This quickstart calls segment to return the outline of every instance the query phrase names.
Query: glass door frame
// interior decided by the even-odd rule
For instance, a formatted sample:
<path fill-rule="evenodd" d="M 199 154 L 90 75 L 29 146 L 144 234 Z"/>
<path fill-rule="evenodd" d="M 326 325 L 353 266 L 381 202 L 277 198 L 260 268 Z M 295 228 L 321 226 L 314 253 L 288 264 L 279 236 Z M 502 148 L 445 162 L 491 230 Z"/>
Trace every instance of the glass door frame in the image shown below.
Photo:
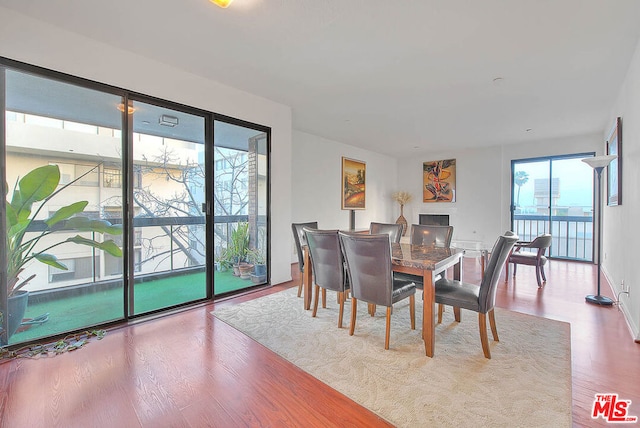
<path fill-rule="evenodd" d="M 519 164 L 539 162 L 548 162 L 549 167 L 549 171 L 548 175 L 549 181 L 548 191 L 549 197 L 548 213 L 544 222 L 542 231 L 536 227 L 537 234 L 546 233 L 552 233 L 554 222 L 558 221 L 553 214 L 553 205 L 552 201 L 553 187 L 553 162 L 568 159 L 577 159 L 595 156 L 595 152 L 583 152 L 579 153 L 560 155 L 554 155 L 530 158 L 516 159 L 511 160 L 511 170 L 510 175 L 511 179 L 510 204 L 510 219 L 511 229 L 517 234 L 516 226 L 515 175 L 516 166 Z M 579 260 L 592 262 L 594 260 L 585 260 L 564 256 L 560 256 L 554 252 L 554 247 L 557 247 L 559 239 L 555 237 L 547 255 L 550 258 L 580 261 Z M 591 234 L 595 237 L 595 223 L 596 215 L 600 216 L 592 197 L 592 211 L 594 214 L 592 217 L 592 227 Z M 595 244 L 592 239 L 591 259 L 594 255 L 593 246 Z"/>

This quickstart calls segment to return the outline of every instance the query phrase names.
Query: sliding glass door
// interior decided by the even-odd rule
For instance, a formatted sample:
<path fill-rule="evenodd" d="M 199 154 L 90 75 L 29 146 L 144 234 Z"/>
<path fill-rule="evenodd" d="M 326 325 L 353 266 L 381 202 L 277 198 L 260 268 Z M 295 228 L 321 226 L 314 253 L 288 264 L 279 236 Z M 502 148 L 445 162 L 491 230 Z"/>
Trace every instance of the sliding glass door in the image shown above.
<path fill-rule="evenodd" d="M 0 108 L 4 117 L 0 124 L 0 172 L 8 187 L 2 186 L 0 194 L 6 202 L 0 206 L 0 240 L 6 242 L 0 255 L 0 345 L 13 345 L 80 331 L 197 302 L 252 287 L 263 286 L 269 283 L 269 227 L 268 216 L 269 128 L 101 84 L 0 58 Z"/>
<path fill-rule="evenodd" d="M 593 170 L 580 159 L 594 154 L 578 154 L 574 155 L 518 160 L 512 161 L 512 227 L 522 240 L 530 240 L 543 233 L 549 233 L 554 237 L 549 253 L 552 257 L 577 260 L 592 261 L 593 254 Z"/>
<path fill-rule="evenodd" d="M 3 237 L 7 242 L 6 267 L 8 287 L 0 305 L 3 318 L 0 340 L 3 344 L 21 342 L 80 329 L 124 318 L 122 254 L 122 204 L 110 202 L 122 199 L 122 184 L 119 173 L 123 169 L 121 115 L 117 107 L 123 99 L 119 96 L 16 70 L 4 69 L 4 112 L 3 181 L 9 185 L 3 221 Z"/>
<path fill-rule="evenodd" d="M 216 261 L 216 270 L 214 286 L 217 295 L 268 283 L 268 211 L 268 129 L 236 121 L 214 120 L 214 127 L 214 250 Z"/>
<path fill-rule="evenodd" d="M 129 315 L 136 315 L 207 298 L 206 272 L 205 215 L 203 211 L 205 204 L 205 135 L 206 121 L 204 116 L 139 101 L 130 101 L 132 130 L 130 135 L 133 155 L 133 165 L 129 183 L 133 197 L 133 223 L 132 244 L 129 248 L 133 256 L 133 285 L 129 291 Z"/>

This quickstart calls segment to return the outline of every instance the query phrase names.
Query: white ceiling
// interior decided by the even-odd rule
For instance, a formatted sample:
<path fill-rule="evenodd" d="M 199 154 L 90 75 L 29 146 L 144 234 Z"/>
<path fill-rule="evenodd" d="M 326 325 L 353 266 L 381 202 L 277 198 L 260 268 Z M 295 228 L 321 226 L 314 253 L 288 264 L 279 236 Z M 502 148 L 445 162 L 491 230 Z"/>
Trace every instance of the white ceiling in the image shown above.
<path fill-rule="evenodd" d="M 294 129 L 398 157 L 435 149 L 476 147 L 603 132 L 640 35 L 640 0 L 235 0 L 228 9 L 222 9 L 205 0 L 132 0 L 86 1 L 0 0 L 0 5 L 94 39 L 185 70 L 292 107 Z"/>

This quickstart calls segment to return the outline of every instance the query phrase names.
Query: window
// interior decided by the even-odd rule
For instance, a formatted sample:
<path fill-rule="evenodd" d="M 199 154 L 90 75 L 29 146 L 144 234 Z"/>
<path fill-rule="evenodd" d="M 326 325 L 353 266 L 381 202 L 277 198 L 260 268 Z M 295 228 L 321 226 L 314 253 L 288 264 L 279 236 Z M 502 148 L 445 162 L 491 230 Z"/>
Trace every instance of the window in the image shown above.
<path fill-rule="evenodd" d="M 105 167 L 103 171 L 103 186 L 109 188 L 121 188 L 122 184 L 121 183 L 121 173 L 119 169 Z"/>

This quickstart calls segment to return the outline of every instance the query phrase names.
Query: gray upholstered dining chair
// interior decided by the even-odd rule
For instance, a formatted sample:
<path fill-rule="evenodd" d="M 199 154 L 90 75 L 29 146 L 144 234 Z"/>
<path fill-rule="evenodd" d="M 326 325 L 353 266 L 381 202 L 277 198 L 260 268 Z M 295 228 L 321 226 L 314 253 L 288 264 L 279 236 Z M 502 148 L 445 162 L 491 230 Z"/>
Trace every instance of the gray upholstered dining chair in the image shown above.
<path fill-rule="evenodd" d="M 543 281 L 546 282 L 546 276 L 544 270 L 544 266 L 547 261 L 547 257 L 544 255 L 546 251 L 552 244 L 552 235 L 548 234 L 543 234 L 536 237 L 532 242 L 517 242 L 506 263 L 513 263 L 513 276 L 515 277 L 518 263 L 531 266 L 535 266 L 536 272 L 536 276 L 538 287 L 542 287 Z M 522 251 L 522 249 L 534 249 L 534 252 L 526 251 Z M 505 271 L 508 272 L 508 267 Z"/>
<path fill-rule="evenodd" d="M 402 224 L 389 223 L 385 223 L 371 222 L 369 230 L 370 234 L 388 234 L 390 238 L 391 243 L 399 243 L 402 235 L 403 228 Z"/>
<path fill-rule="evenodd" d="M 318 222 L 295 223 L 292 223 L 292 230 L 296 247 L 297 254 L 298 260 L 298 266 L 301 274 L 300 283 L 298 289 L 297 296 L 300 297 L 302 292 L 303 281 L 304 265 L 304 259 L 302 247 L 306 244 L 306 238 L 303 229 L 306 227 L 316 229 L 318 228 Z"/>
<path fill-rule="evenodd" d="M 350 330 L 350 335 L 354 334 L 356 322 L 357 308 L 357 301 L 362 300 L 370 304 L 381 305 L 387 308 L 386 319 L 385 349 L 389 349 L 390 329 L 390 323 L 393 304 L 408 297 L 410 305 L 411 328 L 415 330 L 415 297 L 416 287 L 413 282 L 393 279 L 391 263 L 391 248 L 388 234 L 370 235 L 339 232 L 340 239 L 345 259 L 350 284 L 352 308 Z"/>
<path fill-rule="evenodd" d="M 503 267 L 518 237 L 514 235 L 508 235 L 499 236 L 491 251 L 491 255 L 483 277 L 479 285 L 443 278 L 435 282 L 435 302 L 442 305 L 448 305 L 473 311 L 478 313 L 480 337 L 485 358 L 491 358 L 487 334 L 486 317 L 489 316 L 489 322 L 494 341 L 499 341 L 495 321 L 494 307 L 497 284 Z M 439 311 L 438 322 L 441 323 L 441 316 Z M 460 319 L 456 313 L 456 321 Z"/>
<path fill-rule="evenodd" d="M 337 230 L 324 230 L 304 228 L 307 244 L 310 254 L 315 287 L 315 293 L 312 316 L 316 318 L 320 289 L 334 291 L 338 293 L 339 312 L 338 327 L 342 328 L 344 305 L 348 288 L 348 282 L 345 268 L 344 259 Z"/>
<path fill-rule="evenodd" d="M 410 242 L 414 245 L 437 246 L 450 247 L 453 233 L 453 226 L 425 225 L 412 224 L 411 229 Z"/>

